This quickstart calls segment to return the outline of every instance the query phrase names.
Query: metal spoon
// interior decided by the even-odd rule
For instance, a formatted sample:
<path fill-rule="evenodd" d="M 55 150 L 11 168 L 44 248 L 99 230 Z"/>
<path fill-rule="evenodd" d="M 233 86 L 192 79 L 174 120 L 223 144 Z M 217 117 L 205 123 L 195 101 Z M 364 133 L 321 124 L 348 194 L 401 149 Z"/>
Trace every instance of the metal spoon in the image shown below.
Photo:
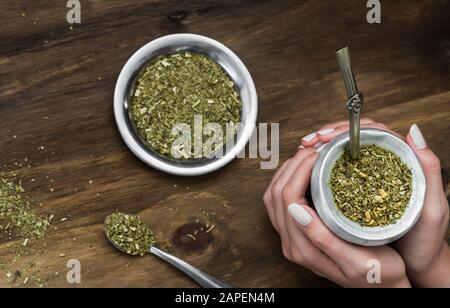
<path fill-rule="evenodd" d="M 192 266 L 184 261 L 170 254 L 159 249 L 153 246 L 147 252 L 157 256 L 163 260 L 169 263 L 187 275 L 201 286 L 205 288 L 232 288 L 232 286 L 209 275 Z M 108 234 L 106 234 L 108 239 L 114 247 L 115 247 L 120 251 L 126 254 L 126 252 L 119 247 L 109 238 Z"/>
<path fill-rule="evenodd" d="M 350 153 L 353 159 L 359 159 L 360 151 L 360 115 L 363 104 L 363 95 L 357 91 L 358 89 L 351 63 L 349 50 L 347 47 L 340 49 L 336 52 L 337 60 L 343 77 L 348 97 L 347 107 L 349 112 L 350 130 L 350 138 L 349 145 Z"/>

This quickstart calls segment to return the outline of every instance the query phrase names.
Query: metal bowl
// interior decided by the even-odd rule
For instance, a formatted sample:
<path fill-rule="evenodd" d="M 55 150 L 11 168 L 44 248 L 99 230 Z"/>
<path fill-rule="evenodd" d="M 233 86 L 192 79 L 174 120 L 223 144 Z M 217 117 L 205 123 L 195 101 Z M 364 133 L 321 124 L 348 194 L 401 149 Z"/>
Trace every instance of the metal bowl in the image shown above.
<path fill-rule="evenodd" d="M 221 168 L 233 160 L 238 154 L 244 150 L 256 126 L 258 103 L 256 89 L 252 77 L 243 63 L 232 51 L 222 44 L 212 39 L 203 36 L 191 34 L 176 34 L 159 38 L 149 43 L 137 51 L 127 62 L 121 72 L 116 85 L 114 97 L 114 113 L 118 128 L 123 139 L 132 152 L 144 162 L 150 166 L 167 173 L 184 176 L 194 176 L 206 174 Z M 130 96 L 140 72 L 159 56 L 177 53 L 189 51 L 205 54 L 222 66 L 229 76 L 234 82 L 242 100 L 241 127 L 235 138 L 233 147 L 228 147 L 223 155 L 217 158 L 205 159 L 175 160 L 161 156 L 146 145 L 137 132 L 129 115 Z"/>
<path fill-rule="evenodd" d="M 398 155 L 405 164 L 411 169 L 412 175 L 412 196 L 408 207 L 402 218 L 395 224 L 383 227 L 364 227 L 352 221 L 346 217 L 344 215 L 335 203 L 329 182 L 332 169 L 335 163 L 341 156 L 349 142 L 349 136 L 348 132 L 342 134 L 337 137 L 331 142 L 321 151 L 312 173 L 311 187 L 314 204 L 319 215 L 328 228 L 341 238 L 352 243 L 365 246 L 378 246 L 387 244 L 398 239 L 407 233 L 415 224 L 418 220 L 422 212 L 426 187 L 426 183 L 424 173 L 420 163 L 412 149 L 401 139 L 385 131 L 376 129 L 361 129 L 361 144 L 375 144 Z"/>

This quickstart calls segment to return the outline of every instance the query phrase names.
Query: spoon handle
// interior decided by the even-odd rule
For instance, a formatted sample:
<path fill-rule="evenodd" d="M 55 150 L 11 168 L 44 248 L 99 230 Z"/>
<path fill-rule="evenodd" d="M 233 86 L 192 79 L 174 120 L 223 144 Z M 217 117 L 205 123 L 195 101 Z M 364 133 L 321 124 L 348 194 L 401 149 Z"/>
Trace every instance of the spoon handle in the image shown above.
<path fill-rule="evenodd" d="M 186 274 L 201 286 L 205 288 L 233 288 L 224 282 L 217 279 L 201 271 L 182 260 L 153 246 L 152 246 L 149 252 L 155 255 L 169 263 L 178 269 Z"/>

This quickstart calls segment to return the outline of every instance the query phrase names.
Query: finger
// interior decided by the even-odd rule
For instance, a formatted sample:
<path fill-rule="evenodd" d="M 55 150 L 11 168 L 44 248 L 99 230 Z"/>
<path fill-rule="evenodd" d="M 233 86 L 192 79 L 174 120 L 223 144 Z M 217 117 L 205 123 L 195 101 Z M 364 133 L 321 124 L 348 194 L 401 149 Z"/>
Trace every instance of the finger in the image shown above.
<path fill-rule="evenodd" d="M 310 148 L 315 148 L 315 149 L 319 148 L 323 146 L 323 143 L 319 141 L 315 142 L 310 144 L 312 145 L 306 146 L 305 147 L 302 143 L 298 148 L 300 150 Z M 318 140 L 318 137 L 317 138 Z"/>
<path fill-rule="evenodd" d="M 318 135 L 318 138 L 321 143 L 328 143 L 339 135 L 345 132 L 349 131 L 349 127 L 348 123 L 346 124 L 338 127 L 333 131 L 331 133 Z M 383 124 L 379 123 L 372 123 L 370 124 L 361 124 L 361 128 L 374 128 L 383 130 L 391 133 L 402 139 L 403 139 L 403 137 L 390 129 L 390 128 Z"/>
<path fill-rule="evenodd" d="M 305 203 L 305 195 L 310 182 L 312 170 L 317 159 L 318 155 L 315 151 L 303 159 L 303 161 L 299 164 L 286 184 L 283 191 L 283 199 L 285 206 L 287 206 L 292 203 L 298 202 Z"/>
<path fill-rule="evenodd" d="M 318 141 L 319 141 L 318 136 L 316 132 L 312 132 L 314 133 L 309 134 L 306 136 L 302 138 L 301 142 L 301 146 L 305 147 L 306 148 L 314 146 Z"/>
<path fill-rule="evenodd" d="M 345 277 L 337 264 L 328 256 L 312 243 L 302 231 L 294 222 L 294 220 L 287 210 L 285 211 L 288 233 L 291 241 L 299 244 L 302 254 L 300 255 L 309 268 L 316 272 L 321 272 L 327 277 L 334 281 L 339 281 L 342 286 Z M 286 185 L 283 194 L 284 204 L 287 205 L 299 203 L 306 204 L 305 194 L 309 184 L 313 167 L 318 156 L 318 153 L 312 153 L 302 161 Z M 296 255 L 294 250 L 291 254 L 295 257 Z M 297 249 L 294 244 L 292 249 Z"/>
<path fill-rule="evenodd" d="M 426 178 L 427 188 L 424 212 L 428 211 L 430 207 L 434 210 L 437 210 L 440 204 L 439 199 L 443 193 L 443 186 L 440 161 L 436 154 L 435 155 L 428 146 L 420 129 L 415 123 L 411 127 L 406 139 L 406 141 L 416 154 L 423 168 Z"/>
<path fill-rule="evenodd" d="M 345 277 L 334 261 L 333 261 L 310 242 L 303 233 L 297 226 L 289 215 L 287 209 L 283 207 L 284 209 L 283 213 L 285 217 L 286 229 L 291 242 L 291 256 L 300 264 L 309 268 L 315 272 L 336 282 L 342 284 Z M 317 158 L 318 154 L 314 152 L 304 158 L 290 178 L 283 191 L 283 200 L 284 206 L 294 202 L 306 202 L 305 197 L 305 193 L 309 185 L 312 169 Z"/>
<path fill-rule="evenodd" d="M 335 262 L 317 248 L 311 242 L 298 227 L 288 213 L 286 207 L 284 211 L 287 232 L 291 243 L 291 257 L 298 263 L 309 268 L 315 272 L 333 281 L 342 285 L 344 283 L 345 277 L 340 269 Z M 288 206 L 290 203 L 301 202 L 306 202 L 305 197 L 305 193 L 309 185 L 312 169 L 317 158 L 318 154 L 314 152 L 305 158 L 299 165 L 288 181 L 283 191 L 283 196 L 284 206 Z"/>
<path fill-rule="evenodd" d="M 441 167 L 439 159 L 431 150 L 428 146 L 424 137 L 419 127 L 415 124 L 411 126 L 408 136 L 406 140 L 418 157 L 423 167 L 426 174 L 428 180 L 432 181 L 435 184 L 442 183 L 441 171 Z M 433 185 L 433 186 L 442 187 L 442 185 Z"/>
<path fill-rule="evenodd" d="M 271 195 L 274 200 L 278 201 L 282 201 L 282 192 L 285 186 L 297 168 L 302 162 L 306 158 L 311 154 L 314 153 L 314 149 L 302 149 L 297 152 L 296 155 L 286 162 L 281 169 L 277 173 L 272 181 L 271 186 Z"/>
<path fill-rule="evenodd" d="M 362 248 L 360 248 L 352 244 L 348 243 L 334 235 L 323 223 L 313 209 L 307 206 L 295 204 L 291 204 L 288 209 L 289 213 L 296 222 L 302 231 L 311 242 L 315 246 L 337 263 L 344 273 L 347 272 L 351 272 L 364 266 L 366 266 L 360 263 L 367 259 Z"/>
<path fill-rule="evenodd" d="M 344 121 L 339 121 L 332 123 L 327 124 L 323 126 L 319 129 L 319 133 L 322 130 L 331 129 L 335 129 L 340 126 L 347 125 L 349 125 L 349 121 L 347 120 L 342 120 Z M 360 123 L 363 124 L 369 124 L 376 123 L 373 119 L 369 118 L 361 118 Z"/>
<path fill-rule="evenodd" d="M 311 270 L 317 274 L 330 280 L 340 285 L 347 285 L 347 280 L 342 271 L 336 263 L 311 243 L 294 221 L 292 217 L 288 216 L 286 220 L 288 233 L 291 240 L 291 249 L 289 257 L 292 261 Z"/>
<path fill-rule="evenodd" d="M 282 165 L 277 171 L 273 177 L 270 184 L 268 188 L 269 193 L 270 193 L 270 189 L 273 185 L 279 178 L 284 172 L 292 159 L 291 157 L 290 159 L 286 160 Z"/>
<path fill-rule="evenodd" d="M 328 124 L 322 127 L 317 133 L 317 137 L 318 141 L 315 143 L 319 142 L 323 144 L 323 143 L 327 143 L 336 136 L 338 135 L 335 133 L 337 129 L 343 127 L 347 127 L 347 131 L 349 126 L 349 121 L 340 121 L 334 123 Z M 377 123 L 373 120 L 368 118 L 363 118 L 360 122 L 361 126 L 374 124 Z M 325 142 L 322 140 L 326 140 Z M 342 131 L 343 132 L 346 130 Z"/>
<path fill-rule="evenodd" d="M 288 235 L 285 226 L 285 217 L 284 212 L 285 208 L 283 204 L 283 191 L 286 184 L 289 180 L 292 175 L 300 164 L 308 155 L 314 151 L 313 149 L 305 149 L 297 152 L 297 154 L 290 160 L 285 169 L 274 183 L 271 190 L 272 199 L 272 203 L 274 208 L 274 217 L 275 223 L 282 239 L 288 239 Z"/>
<path fill-rule="evenodd" d="M 273 205 L 272 192 L 271 194 L 273 184 L 285 170 L 290 161 L 290 159 L 287 160 L 287 161 L 283 163 L 281 167 L 279 168 L 275 174 L 264 195 L 263 200 L 271 222 L 274 228 L 278 231 L 278 227 L 276 223 L 274 209 Z"/>

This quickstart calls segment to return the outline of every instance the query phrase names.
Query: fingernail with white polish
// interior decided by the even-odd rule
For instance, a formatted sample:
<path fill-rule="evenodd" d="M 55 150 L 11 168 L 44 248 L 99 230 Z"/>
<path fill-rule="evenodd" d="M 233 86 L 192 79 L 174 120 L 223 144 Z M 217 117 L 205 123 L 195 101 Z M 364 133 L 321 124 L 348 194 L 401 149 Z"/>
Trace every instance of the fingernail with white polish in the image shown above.
<path fill-rule="evenodd" d="M 289 205 L 288 210 L 289 213 L 300 225 L 305 226 L 309 225 L 313 220 L 313 218 L 309 212 L 302 206 L 297 204 L 293 204 Z"/>
<path fill-rule="evenodd" d="M 316 136 L 316 133 L 312 133 L 302 138 L 304 141 L 309 142 L 313 140 Z"/>
<path fill-rule="evenodd" d="M 319 148 L 323 146 L 324 144 L 321 142 L 317 142 L 314 146 L 315 148 Z"/>
<path fill-rule="evenodd" d="M 416 124 L 413 124 L 410 129 L 410 135 L 414 143 L 419 150 L 427 148 L 427 144 L 419 128 Z"/>
<path fill-rule="evenodd" d="M 324 129 L 317 132 L 319 135 L 324 136 L 332 133 L 336 130 L 334 128 L 330 128 L 328 129 Z"/>
<path fill-rule="evenodd" d="M 327 144 L 324 144 L 315 150 L 317 151 L 315 152 L 320 153 Z"/>
<path fill-rule="evenodd" d="M 306 148 L 302 145 L 301 145 L 297 148 L 299 149 L 303 149 Z"/>

